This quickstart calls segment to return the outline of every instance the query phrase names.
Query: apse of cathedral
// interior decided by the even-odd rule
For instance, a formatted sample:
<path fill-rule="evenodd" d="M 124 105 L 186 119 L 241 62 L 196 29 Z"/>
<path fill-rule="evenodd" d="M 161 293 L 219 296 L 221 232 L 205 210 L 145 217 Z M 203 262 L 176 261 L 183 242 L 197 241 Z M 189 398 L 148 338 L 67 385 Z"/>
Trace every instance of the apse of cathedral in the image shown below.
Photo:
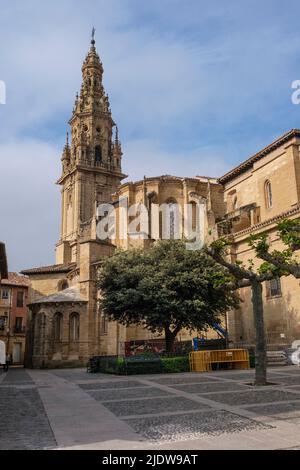
<path fill-rule="evenodd" d="M 108 322 L 99 306 L 99 294 L 97 290 L 97 274 L 103 259 L 113 254 L 116 248 L 128 249 L 133 246 L 147 247 L 162 235 L 159 227 L 154 236 L 151 230 L 151 216 L 147 223 L 150 235 L 143 237 L 122 237 L 117 229 L 114 237 L 103 239 L 98 237 L 99 206 L 108 205 L 118 212 L 124 200 L 130 205 L 144 206 L 150 214 L 153 207 L 164 205 L 172 209 L 175 204 L 181 208 L 201 202 L 205 216 L 204 224 L 206 237 L 230 234 L 233 241 L 231 259 L 247 260 L 254 256 L 247 242 L 249 234 L 267 231 L 274 247 L 279 247 L 280 243 L 276 234 L 276 224 L 282 217 L 299 218 L 300 176 L 300 131 L 292 130 L 220 178 L 199 176 L 189 178 L 169 175 L 145 177 L 138 182 L 122 181 L 127 177 L 122 170 L 122 150 L 117 126 L 113 119 L 108 96 L 103 88 L 103 66 L 96 49 L 93 35 L 88 53 L 82 65 L 82 86 L 76 97 L 70 121 L 70 130 L 61 157 L 61 175 L 57 183 L 61 189 L 61 214 L 60 237 L 56 245 L 56 264 L 23 270 L 30 279 L 30 318 L 27 345 L 27 365 L 34 367 L 55 367 L 84 365 L 91 355 L 116 355 L 124 353 L 124 345 L 130 341 L 139 341 L 160 338 L 138 326 L 125 327 L 115 322 Z M 298 283 L 289 277 L 264 285 L 264 296 L 268 344 L 272 345 L 287 344 L 300 337 L 300 321 Z M 228 327 L 230 343 L 235 346 L 254 344 L 254 336 L 250 292 L 246 287 L 239 292 L 243 302 L 238 310 L 228 313 Z M 180 340 L 191 340 L 194 335 L 183 331 Z M 192 220 L 193 230 L 197 232 L 200 228 Z M 210 338 L 218 337 L 214 331 L 207 333 Z"/>

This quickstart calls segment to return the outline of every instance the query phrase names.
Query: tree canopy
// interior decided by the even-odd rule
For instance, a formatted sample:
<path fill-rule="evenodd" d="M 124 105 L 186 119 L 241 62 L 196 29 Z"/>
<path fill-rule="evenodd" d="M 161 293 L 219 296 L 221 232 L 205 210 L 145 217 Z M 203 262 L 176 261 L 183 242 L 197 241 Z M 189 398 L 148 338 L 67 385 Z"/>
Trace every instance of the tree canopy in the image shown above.
<path fill-rule="evenodd" d="M 170 351 L 177 335 L 181 329 L 205 331 L 216 323 L 220 323 L 222 314 L 238 305 L 238 301 L 232 281 L 231 275 L 202 250 L 191 251 L 186 249 L 184 242 L 176 240 L 159 241 L 151 248 L 147 250 L 134 249 L 116 252 L 112 257 L 105 260 L 100 273 L 98 286 L 101 292 L 101 306 L 103 311 L 111 320 L 115 320 L 125 325 L 138 324 L 153 332 L 164 332 L 166 339 L 166 349 Z"/>
<path fill-rule="evenodd" d="M 260 272 L 272 272 L 279 277 L 292 274 L 296 278 L 300 279 L 300 264 L 299 259 L 295 253 L 296 251 L 300 250 L 300 219 L 284 219 L 277 224 L 278 236 L 286 248 L 282 250 L 271 250 L 271 245 L 266 233 L 250 236 L 250 244 L 254 249 L 256 253 L 256 256 L 264 261 L 260 268 Z"/>

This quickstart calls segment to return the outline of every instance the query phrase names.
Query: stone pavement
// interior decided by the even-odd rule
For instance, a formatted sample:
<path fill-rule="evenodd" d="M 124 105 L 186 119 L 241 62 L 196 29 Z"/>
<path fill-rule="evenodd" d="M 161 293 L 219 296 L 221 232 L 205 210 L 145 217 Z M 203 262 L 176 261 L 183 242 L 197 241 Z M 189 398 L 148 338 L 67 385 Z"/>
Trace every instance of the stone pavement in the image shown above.
<path fill-rule="evenodd" d="M 46 370 L 11 369 L 7 374 L 0 372 L 0 449 L 153 449 L 293 449 L 300 446 L 300 367 L 292 366 L 269 369 L 269 379 L 274 385 L 262 388 L 252 386 L 254 371 L 219 371 L 202 374 L 190 373 L 180 374 L 150 375 L 123 377 L 100 374 L 87 374 L 84 369 Z"/>

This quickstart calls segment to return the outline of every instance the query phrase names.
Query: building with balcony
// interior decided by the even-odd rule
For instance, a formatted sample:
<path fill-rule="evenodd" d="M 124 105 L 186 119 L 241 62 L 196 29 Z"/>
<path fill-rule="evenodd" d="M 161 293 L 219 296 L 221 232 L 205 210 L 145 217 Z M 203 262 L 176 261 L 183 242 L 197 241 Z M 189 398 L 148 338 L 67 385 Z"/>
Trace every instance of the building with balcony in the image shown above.
<path fill-rule="evenodd" d="M 13 364 L 23 364 L 25 352 L 27 313 L 28 292 L 29 280 L 25 276 L 21 276 L 16 273 L 9 272 L 7 277 L 0 280 L 0 339 L 6 343 L 6 347 L 7 353 L 11 354 Z"/>

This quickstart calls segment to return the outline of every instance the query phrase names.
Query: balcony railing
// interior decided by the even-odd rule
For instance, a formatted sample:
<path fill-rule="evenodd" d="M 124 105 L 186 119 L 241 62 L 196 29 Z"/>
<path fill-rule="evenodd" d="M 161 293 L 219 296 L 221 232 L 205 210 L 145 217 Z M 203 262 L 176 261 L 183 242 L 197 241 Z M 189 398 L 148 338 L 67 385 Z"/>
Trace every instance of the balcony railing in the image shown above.
<path fill-rule="evenodd" d="M 220 236 L 233 234 L 239 231 L 250 227 L 254 225 L 260 221 L 260 207 L 257 207 L 256 204 L 248 204 L 250 205 L 243 206 L 237 209 L 226 214 L 222 220 L 217 223 L 219 237 Z"/>
<path fill-rule="evenodd" d="M 16 326 L 13 329 L 13 333 L 16 334 L 25 334 L 26 329 L 25 326 L 20 326 L 22 327 Z"/>

